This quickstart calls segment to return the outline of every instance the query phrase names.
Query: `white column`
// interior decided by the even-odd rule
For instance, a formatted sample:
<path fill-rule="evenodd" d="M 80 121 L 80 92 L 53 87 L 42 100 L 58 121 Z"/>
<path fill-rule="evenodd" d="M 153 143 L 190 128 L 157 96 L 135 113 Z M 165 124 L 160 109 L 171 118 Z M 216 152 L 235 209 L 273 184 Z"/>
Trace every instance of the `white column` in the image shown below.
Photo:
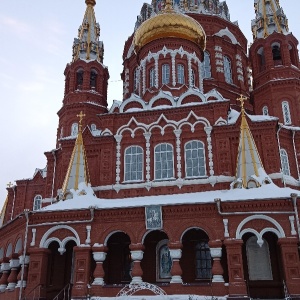
<path fill-rule="evenodd" d="M 137 273 L 141 273 L 139 269 L 140 269 L 140 263 L 143 258 L 143 254 L 145 253 L 141 250 L 132 250 L 131 252 L 131 256 L 133 263 L 133 268 L 132 273 L 136 272 L 135 268 L 136 270 L 137 268 Z M 131 284 L 138 284 L 143 282 L 141 276 L 132 276 L 132 279 Z"/>
<path fill-rule="evenodd" d="M 154 58 L 155 60 L 155 87 L 158 88 L 159 86 L 159 69 L 158 62 L 159 56 L 157 55 L 156 54 Z"/>
<path fill-rule="evenodd" d="M 36 234 L 36 228 L 32 228 L 32 240 L 30 246 L 33 246 L 31 247 L 35 246 Z"/>
<path fill-rule="evenodd" d="M 173 131 L 176 137 L 176 149 L 177 159 L 176 157 L 177 163 L 177 175 L 178 179 L 180 179 L 182 178 L 181 165 L 181 139 L 180 139 L 182 131 L 181 129 L 177 129 Z"/>
<path fill-rule="evenodd" d="M 150 164 L 151 160 L 150 155 L 150 143 L 151 133 L 147 132 L 148 133 L 144 133 L 144 136 L 146 140 L 146 181 L 149 182 L 150 182 Z"/>
<path fill-rule="evenodd" d="M 209 161 L 209 165 L 210 171 L 209 170 L 210 176 L 214 176 L 214 169 L 213 158 L 212 145 L 211 141 L 212 141 L 211 137 L 212 127 L 206 127 L 204 128 L 207 135 L 208 152 Z"/>
<path fill-rule="evenodd" d="M 122 135 L 115 135 L 115 139 L 117 143 L 116 150 L 117 150 L 116 153 L 116 184 L 119 184 L 120 182 L 120 174 L 121 158 L 121 145 Z"/>
<path fill-rule="evenodd" d="M 172 64 L 172 82 L 173 86 L 176 86 L 176 63 L 175 59 L 176 53 L 172 52 L 171 54 Z"/>
<path fill-rule="evenodd" d="M 192 88 L 192 66 L 191 61 L 191 57 L 189 54 L 188 59 L 188 71 L 189 79 L 188 77 L 189 83 L 189 88 Z"/>
<path fill-rule="evenodd" d="M 91 233 L 91 225 L 87 225 L 86 227 L 87 233 L 87 237 L 85 243 L 87 245 L 89 245 L 91 242 L 91 237 L 90 239 Z"/>
<path fill-rule="evenodd" d="M 144 60 L 141 65 L 142 67 L 142 94 L 144 95 L 146 91 L 146 61 Z"/>

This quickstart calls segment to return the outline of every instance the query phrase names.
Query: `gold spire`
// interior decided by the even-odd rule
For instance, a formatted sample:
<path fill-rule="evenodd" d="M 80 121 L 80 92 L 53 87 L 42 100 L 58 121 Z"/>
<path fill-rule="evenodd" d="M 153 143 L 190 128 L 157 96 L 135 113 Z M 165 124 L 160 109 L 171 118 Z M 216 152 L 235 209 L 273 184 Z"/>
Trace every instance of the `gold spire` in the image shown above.
<path fill-rule="evenodd" d="M 99 41 L 100 33 L 100 25 L 96 21 L 95 13 L 94 11 L 94 7 L 96 4 L 96 0 L 85 0 L 86 5 L 87 5 L 84 17 L 82 24 L 79 28 L 78 33 L 78 38 L 74 38 L 73 49 L 73 62 L 79 59 L 90 60 L 97 60 L 103 63 L 103 55 L 104 51 L 103 47 L 103 43 Z"/>
<path fill-rule="evenodd" d="M 4 219 L 7 206 L 8 202 L 8 194 L 7 196 L 3 206 L 1 210 L 0 217 L 0 226 L 1 228 L 4 222 Z"/>
<path fill-rule="evenodd" d="M 271 183 L 271 179 L 267 175 L 264 170 L 254 139 L 252 135 L 247 121 L 244 106 L 246 100 L 247 102 L 247 97 L 241 95 L 237 99 L 241 104 L 241 118 L 240 135 L 240 139 L 238 153 L 237 157 L 236 176 L 233 186 L 235 188 L 239 187 L 239 183 L 240 181 L 243 188 L 258 187 L 266 183 Z"/>
<path fill-rule="evenodd" d="M 83 142 L 82 131 L 82 122 L 85 115 L 82 111 L 76 116 L 79 117 L 79 129 L 78 134 L 73 151 L 71 157 L 69 165 L 63 185 L 62 190 L 62 198 L 65 199 L 67 198 L 67 194 L 69 193 L 71 189 L 78 190 L 79 183 L 84 182 L 87 186 L 90 182 L 87 162 L 86 155 Z"/>

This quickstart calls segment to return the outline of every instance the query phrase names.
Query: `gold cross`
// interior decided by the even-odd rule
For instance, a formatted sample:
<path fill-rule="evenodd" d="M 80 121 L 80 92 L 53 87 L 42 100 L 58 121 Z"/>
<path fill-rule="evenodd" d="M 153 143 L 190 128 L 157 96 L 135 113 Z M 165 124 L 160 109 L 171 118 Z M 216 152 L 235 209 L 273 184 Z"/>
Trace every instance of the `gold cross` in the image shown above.
<path fill-rule="evenodd" d="M 244 105 L 245 101 L 249 100 L 248 99 L 245 95 L 244 97 L 241 93 L 240 98 L 235 99 L 238 101 L 240 101 L 241 105 L 241 109 L 244 109 Z"/>
<path fill-rule="evenodd" d="M 83 118 L 87 115 L 83 114 L 82 110 L 79 115 L 76 116 L 80 118 L 79 123 L 81 126 L 82 124 L 82 122 Z"/>
<path fill-rule="evenodd" d="M 11 183 L 10 181 L 7 185 L 8 188 L 11 188 L 13 185 L 12 181 Z"/>
<path fill-rule="evenodd" d="M 168 12 L 169 11 L 173 10 L 173 8 L 172 1 L 170 0 L 166 0 L 165 2 L 165 6 L 164 11 Z"/>

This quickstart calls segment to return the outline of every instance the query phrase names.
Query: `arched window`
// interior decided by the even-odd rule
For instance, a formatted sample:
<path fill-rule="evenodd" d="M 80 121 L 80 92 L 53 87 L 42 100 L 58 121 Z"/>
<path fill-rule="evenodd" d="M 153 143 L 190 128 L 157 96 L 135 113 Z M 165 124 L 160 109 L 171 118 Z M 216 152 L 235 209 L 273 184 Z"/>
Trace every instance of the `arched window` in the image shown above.
<path fill-rule="evenodd" d="M 283 174 L 286 175 L 290 176 L 290 168 L 288 155 L 285 149 L 281 149 L 280 152 L 281 165 L 282 171 Z"/>
<path fill-rule="evenodd" d="M 273 44 L 272 45 L 272 49 L 273 59 L 275 63 L 275 65 L 279 65 L 282 64 L 282 59 L 280 45 L 279 43 L 275 43 Z"/>
<path fill-rule="evenodd" d="M 194 87 L 195 87 L 196 82 L 195 81 L 195 72 L 193 68 L 191 71 L 191 86 Z"/>
<path fill-rule="evenodd" d="M 156 250 L 157 266 L 158 273 L 157 271 L 157 281 L 168 281 L 172 278 L 171 277 L 172 259 L 171 258 L 169 248 L 167 244 L 168 244 L 168 240 L 166 239 L 161 241 L 157 244 Z"/>
<path fill-rule="evenodd" d="M 248 267 L 249 281 L 264 280 L 271 280 L 273 279 L 271 263 L 268 242 L 263 238 L 263 245 L 258 245 L 256 236 L 252 236 L 247 240 L 246 244 L 246 248 Z"/>
<path fill-rule="evenodd" d="M 78 72 L 77 70 L 76 77 L 76 89 L 80 90 L 82 89 L 83 79 L 83 70 L 79 70 Z"/>
<path fill-rule="evenodd" d="M 77 136 L 78 132 L 78 123 L 73 123 L 71 127 L 71 136 Z"/>
<path fill-rule="evenodd" d="M 41 209 L 42 205 L 42 197 L 41 195 L 37 195 L 34 197 L 33 210 L 34 211 Z"/>
<path fill-rule="evenodd" d="M 185 84 L 184 68 L 185 67 L 181 64 L 178 64 L 177 67 L 177 82 L 180 84 Z"/>
<path fill-rule="evenodd" d="M 134 71 L 134 92 L 137 93 L 138 93 L 139 85 L 139 70 L 137 67 Z"/>
<path fill-rule="evenodd" d="M 291 64 L 295 66 L 298 66 L 298 54 L 297 52 L 299 51 L 295 51 L 296 46 L 295 48 L 292 44 L 289 44 L 289 52 L 290 56 Z"/>
<path fill-rule="evenodd" d="M 197 177 L 204 176 L 206 175 L 205 158 L 204 144 L 200 141 L 192 141 L 185 144 L 185 155 L 186 173 L 186 177 Z"/>
<path fill-rule="evenodd" d="M 269 115 L 268 106 L 264 106 L 262 110 L 262 112 L 264 116 L 268 116 Z"/>
<path fill-rule="evenodd" d="M 173 157 L 173 149 L 172 145 L 164 143 L 160 144 L 155 147 L 155 179 L 157 180 L 174 178 L 174 171 L 173 164 L 174 166 Z"/>
<path fill-rule="evenodd" d="M 155 86 L 155 80 L 156 78 L 155 73 L 155 69 L 153 68 L 151 68 L 149 72 L 150 88 Z"/>
<path fill-rule="evenodd" d="M 125 173 L 124 175 L 125 181 L 139 181 L 143 180 L 143 149 L 139 146 L 129 146 L 125 151 Z"/>
<path fill-rule="evenodd" d="M 264 48 L 262 47 L 258 50 L 257 54 L 258 56 L 258 60 L 260 71 L 266 70 L 265 69 L 265 59 Z"/>
<path fill-rule="evenodd" d="M 167 64 L 163 64 L 162 67 L 162 84 L 169 84 L 170 80 L 170 66 Z"/>
<path fill-rule="evenodd" d="M 96 131 L 97 129 L 96 124 L 91 124 L 91 131 Z"/>
<path fill-rule="evenodd" d="M 289 103 L 287 101 L 283 101 L 282 104 L 282 108 L 284 123 L 286 125 L 290 125 L 292 123 L 291 120 L 291 116 L 290 112 Z"/>
<path fill-rule="evenodd" d="M 232 74 L 232 64 L 230 59 L 226 56 L 224 56 L 224 71 L 225 81 L 228 83 L 233 83 Z"/>
<path fill-rule="evenodd" d="M 205 51 L 204 54 L 204 78 L 211 78 L 211 64 L 210 55 L 208 51 Z"/>
<path fill-rule="evenodd" d="M 95 90 L 96 89 L 97 81 L 97 75 L 96 71 L 92 70 L 90 74 L 90 88 L 91 90 Z"/>
<path fill-rule="evenodd" d="M 196 246 L 196 279 L 211 279 L 211 278 L 212 272 L 211 274 L 212 267 L 210 249 L 207 242 L 198 242 Z"/>

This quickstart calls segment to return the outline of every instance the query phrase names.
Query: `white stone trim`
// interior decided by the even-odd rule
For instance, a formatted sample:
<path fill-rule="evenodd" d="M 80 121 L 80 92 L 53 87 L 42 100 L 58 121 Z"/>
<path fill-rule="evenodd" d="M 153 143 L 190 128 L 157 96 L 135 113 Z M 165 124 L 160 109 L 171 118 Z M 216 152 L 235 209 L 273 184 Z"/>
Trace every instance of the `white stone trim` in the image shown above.
<path fill-rule="evenodd" d="M 74 240 L 78 247 L 80 244 L 80 238 L 76 230 L 73 228 L 67 225 L 57 225 L 57 226 L 50 228 L 43 236 L 40 242 L 39 248 L 48 248 L 49 244 L 53 241 L 55 240 L 56 241 L 60 244 L 64 246 L 69 240 Z M 52 233 L 61 229 L 65 229 L 71 231 L 74 235 L 74 237 L 68 237 L 61 241 L 57 238 L 53 238 L 55 237 L 48 239 L 48 238 Z"/>
<path fill-rule="evenodd" d="M 242 221 L 240 223 L 237 228 L 236 233 L 236 239 L 242 239 L 242 237 L 245 233 L 250 232 L 256 235 L 258 239 L 258 240 L 262 240 L 262 237 L 264 233 L 269 231 L 274 233 L 279 237 L 277 238 L 282 238 L 286 237 L 285 233 L 281 225 L 274 219 L 268 216 L 264 215 L 253 215 L 246 218 Z M 253 220 L 264 220 L 269 222 L 273 224 L 276 228 L 264 228 L 259 234 L 255 229 L 251 228 L 246 228 L 242 230 L 243 226 L 247 223 Z"/>

